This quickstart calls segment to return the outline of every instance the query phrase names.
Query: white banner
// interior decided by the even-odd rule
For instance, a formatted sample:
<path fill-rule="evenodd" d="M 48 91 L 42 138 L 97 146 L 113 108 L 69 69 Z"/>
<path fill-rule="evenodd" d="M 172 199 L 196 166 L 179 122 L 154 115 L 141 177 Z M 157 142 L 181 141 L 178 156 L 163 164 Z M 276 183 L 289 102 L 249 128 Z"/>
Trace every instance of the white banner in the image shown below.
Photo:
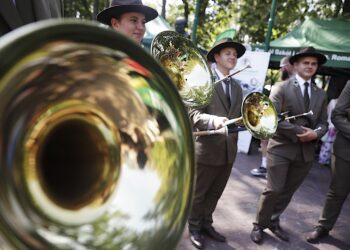
<path fill-rule="evenodd" d="M 268 67 L 270 56 L 270 52 L 260 52 L 246 51 L 244 55 L 240 58 L 239 58 L 236 66 L 231 73 L 238 70 L 244 68 L 248 63 L 252 68 L 248 68 L 232 77 L 240 81 L 241 86 L 243 90 L 243 95 L 244 97 L 251 92 L 262 92 L 264 85 Z M 238 135 L 238 152 L 248 153 L 252 137 L 252 135 L 247 131 L 241 131 Z"/>

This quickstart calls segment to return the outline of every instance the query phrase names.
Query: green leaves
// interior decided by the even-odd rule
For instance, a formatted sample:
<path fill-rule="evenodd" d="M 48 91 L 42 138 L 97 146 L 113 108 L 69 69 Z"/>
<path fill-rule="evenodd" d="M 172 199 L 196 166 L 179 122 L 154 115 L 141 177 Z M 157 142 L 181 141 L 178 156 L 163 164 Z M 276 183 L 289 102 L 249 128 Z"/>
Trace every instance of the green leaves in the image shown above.
<path fill-rule="evenodd" d="M 198 45 L 208 50 L 220 34 L 226 30 L 231 28 L 236 29 L 235 40 L 246 43 L 255 44 L 264 43 L 270 14 L 272 0 L 247 0 L 241 1 L 219 0 L 201 0 L 198 21 L 197 37 Z M 349 0 L 335 0 L 333 1 L 325 0 L 303 1 L 297 0 L 286 0 L 282 1 L 277 1 L 275 20 L 273 27 L 271 41 L 283 36 L 309 17 L 328 18 L 341 16 L 343 12 L 343 8 Z M 84 19 L 95 19 L 96 14 L 100 11 L 109 6 L 109 0 L 64 0 L 65 17 L 76 17 Z M 191 33 L 195 12 L 196 0 L 182 0 L 182 4 L 178 5 L 171 1 L 161 1 L 167 4 L 166 12 L 167 21 L 174 27 L 176 18 L 183 17 L 188 20 L 188 28 L 187 32 Z"/>

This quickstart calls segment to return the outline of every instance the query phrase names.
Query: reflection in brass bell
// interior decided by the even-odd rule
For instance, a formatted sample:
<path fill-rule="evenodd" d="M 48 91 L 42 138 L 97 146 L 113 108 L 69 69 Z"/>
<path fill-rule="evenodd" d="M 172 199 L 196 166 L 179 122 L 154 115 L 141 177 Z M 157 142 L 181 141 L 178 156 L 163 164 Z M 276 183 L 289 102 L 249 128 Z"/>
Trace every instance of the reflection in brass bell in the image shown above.
<path fill-rule="evenodd" d="M 249 132 L 256 138 L 263 140 L 271 138 L 275 133 L 278 125 L 277 118 L 277 112 L 273 104 L 269 98 L 263 94 L 258 92 L 252 92 L 246 96 L 243 102 L 241 110 L 242 115 L 241 119 Z"/>
<path fill-rule="evenodd" d="M 139 46 L 118 33 L 89 22 L 51 20 L 28 25 L 12 32 L 0 39 L 0 234 L 6 244 L 17 249 L 173 249 L 182 235 L 190 204 L 194 172 L 194 150 L 190 126 L 182 100 L 165 72 L 153 58 Z"/>
<path fill-rule="evenodd" d="M 204 57 L 191 41 L 185 38 L 180 34 L 174 31 L 162 31 L 152 40 L 151 51 L 152 55 L 156 58 L 167 71 L 167 72 L 179 91 L 181 97 L 186 105 L 193 108 L 198 108 L 203 107 L 209 104 L 214 92 L 214 87 L 212 73 Z"/>

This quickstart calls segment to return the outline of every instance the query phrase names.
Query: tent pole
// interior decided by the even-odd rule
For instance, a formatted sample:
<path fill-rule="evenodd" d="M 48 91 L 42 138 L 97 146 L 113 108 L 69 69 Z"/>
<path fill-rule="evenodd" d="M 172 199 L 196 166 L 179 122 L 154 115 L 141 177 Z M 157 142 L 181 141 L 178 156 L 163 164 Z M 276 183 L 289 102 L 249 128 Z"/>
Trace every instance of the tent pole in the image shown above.
<path fill-rule="evenodd" d="M 195 17 L 194 20 L 192 30 L 191 39 L 194 44 L 197 45 L 197 30 L 198 22 L 200 7 L 200 0 L 197 0 L 196 3 Z"/>
<path fill-rule="evenodd" d="M 270 42 L 272 30 L 273 25 L 275 16 L 276 4 L 277 0 L 272 0 L 271 10 L 270 13 L 270 17 L 268 23 L 268 28 L 265 40 L 265 51 L 268 51 L 270 46 Z"/>

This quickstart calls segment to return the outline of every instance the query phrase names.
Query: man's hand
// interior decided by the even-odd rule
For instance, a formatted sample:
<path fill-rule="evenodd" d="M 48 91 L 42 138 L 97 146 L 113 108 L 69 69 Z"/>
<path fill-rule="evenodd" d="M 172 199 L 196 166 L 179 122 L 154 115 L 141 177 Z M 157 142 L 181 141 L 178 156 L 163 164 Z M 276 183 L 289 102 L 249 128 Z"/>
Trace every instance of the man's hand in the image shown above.
<path fill-rule="evenodd" d="M 297 136 L 299 140 L 299 141 L 303 142 L 307 142 L 312 141 L 316 139 L 317 139 L 317 133 L 313 130 L 309 128 L 305 127 L 302 126 L 303 132 L 301 134 L 297 134 Z"/>
<path fill-rule="evenodd" d="M 213 126 L 215 130 L 219 129 L 225 126 L 225 122 L 229 120 L 228 119 L 227 117 L 222 117 L 216 116 L 215 118 L 214 116 L 213 122 Z"/>

